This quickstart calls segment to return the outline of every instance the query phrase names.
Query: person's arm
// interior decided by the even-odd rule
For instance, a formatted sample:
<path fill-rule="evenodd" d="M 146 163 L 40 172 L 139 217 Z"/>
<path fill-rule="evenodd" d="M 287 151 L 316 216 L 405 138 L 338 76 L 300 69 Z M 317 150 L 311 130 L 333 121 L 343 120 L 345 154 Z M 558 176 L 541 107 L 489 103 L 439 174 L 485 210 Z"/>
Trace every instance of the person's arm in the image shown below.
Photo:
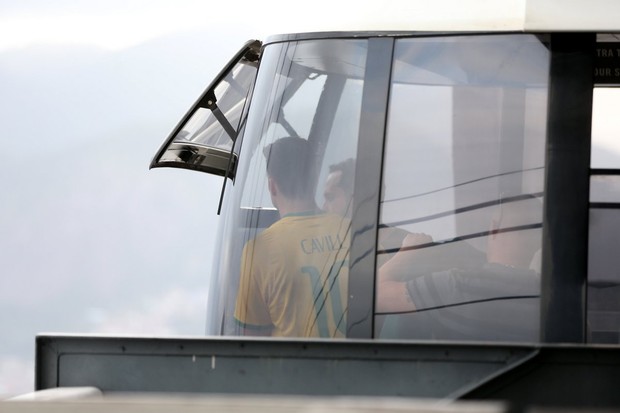
<path fill-rule="evenodd" d="M 412 312 L 416 310 L 415 305 L 412 300 L 406 285 L 406 282 L 399 281 L 383 280 L 380 279 L 377 286 L 377 292 L 376 311 L 380 313 Z M 379 276 L 381 277 L 381 271 Z"/>
<path fill-rule="evenodd" d="M 407 234 L 403 242 L 403 246 L 392 258 L 379 268 L 378 273 L 376 311 L 382 313 L 405 312 L 411 312 L 416 310 L 415 304 L 412 299 L 405 281 L 398 281 L 402 278 L 398 275 L 405 272 L 415 264 L 416 251 L 412 250 L 408 250 L 405 248 L 412 246 L 430 243 L 433 239 L 428 235 L 419 233 Z"/>

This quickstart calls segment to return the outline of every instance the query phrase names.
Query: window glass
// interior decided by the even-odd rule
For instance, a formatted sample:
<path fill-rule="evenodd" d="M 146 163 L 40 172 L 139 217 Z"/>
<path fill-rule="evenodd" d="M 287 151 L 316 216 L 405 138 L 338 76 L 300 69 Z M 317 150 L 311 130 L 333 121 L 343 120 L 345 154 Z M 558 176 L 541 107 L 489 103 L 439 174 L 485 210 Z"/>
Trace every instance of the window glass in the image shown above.
<path fill-rule="evenodd" d="M 618 108 L 620 108 L 620 89 L 608 87 L 596 87 L 593 92 L 592 127 L 592 135 L 591 168 L 620 168 L 620 138 L 620 117 L 618 114 Z"/>
<path fill-rule="evenodd" d="M 589 342 L 602 343 L 620 343 L 620 275 L 617 270 L 620 266 L 620 258 L 616 248 L 620 243 L 620 209 L 618 205 L 611 207 L 601 204 L 591 206 L 590 212 L 589 237 L 588 282 L 587 321 L 587 336 Z"/>
<path fill-rule="evenodd" d="M 591 166 L 594 170 L 590 180 L 589 248 L 588 255 L 587 326 L 587 341 L 597 343 L 620 343 L 620 274 L 616 269 L 620 267 L 620 257 L 616 250 L 620 242 L 620 139 L 620 117 L 618 113 L 620 106 L 620 91 L 617 87 L 620 82 L 620 70 L 617 66 L 620 50 L 617 36 L 598 35 L 596 79 L 601 84 L 593 89 Z"/>
<path fill-rule="evenodd" d="M 222 311 L 216 333 L 231 335 L 260 335 L 290 337 L 344 337 L 346 328 L 350 220 L 364 71 L 367 49 L 366 40 L 326 40 L 270 44 L 264 51 L 241 146 L 239 167 L 225 221 L 223 240 L 229 247 L 230 254 L 223 258 L 213 291 L 223 293 L 211 300 L 209 305 Z"/>
<path fill-rule="evenodd" d="M 214 95 L 218 108 L 224 115 L 227 121 L 236 133 L 250 85 L 256 74 L 256 68 L 254 64 L 244 61 L 237 63 L 234 67 L 216 87 L 214 91 Z M 231 151 L 233 140 L 219 122 L 212 111 L 204 107 L 199 107 L 196 111 L 174 138 L 174 142 L 190 142 Z"/>
<path fill-rule="evenodd" d="M 400 39 L 396 44 L 388 115 L 377 257 L 376 336 L 384 338 L 537 341 L 539 332 L 540 261 L 545 140 L 549 63 L 549 51 L 537 36 L 526 35 Z"/>
<path fill-rule="evenodd" d="M 618 169 L 618 175 L 592 175 L 590 181 L 590 202 L 597 204 L 610 204 L 609 207 L 614 206 L 612 204 L 616 203 L 620 204 L 620 169 Z"/>

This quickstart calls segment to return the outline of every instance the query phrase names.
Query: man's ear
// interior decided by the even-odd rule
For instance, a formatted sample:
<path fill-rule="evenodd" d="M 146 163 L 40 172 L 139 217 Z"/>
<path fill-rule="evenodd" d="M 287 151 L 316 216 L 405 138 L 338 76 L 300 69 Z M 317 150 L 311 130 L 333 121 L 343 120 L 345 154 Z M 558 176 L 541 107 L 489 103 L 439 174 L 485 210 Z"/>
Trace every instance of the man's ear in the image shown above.
<path fill-rule="evenodd" d="M 273 178 L 269 177 L 268 178 L 268 189 L 271 196 L 273 196 L 277 195 L 278 191 L 277 185 Z"/>

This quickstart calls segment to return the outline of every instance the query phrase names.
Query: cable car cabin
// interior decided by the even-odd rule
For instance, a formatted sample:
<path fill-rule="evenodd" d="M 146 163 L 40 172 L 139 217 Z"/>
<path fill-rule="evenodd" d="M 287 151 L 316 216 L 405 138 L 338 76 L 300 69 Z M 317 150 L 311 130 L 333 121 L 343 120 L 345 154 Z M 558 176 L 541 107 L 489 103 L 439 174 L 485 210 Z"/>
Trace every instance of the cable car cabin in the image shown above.
<path fill-rule="evenodd" d="M 430 343 L 473 342 L 542 345 L 553 343 L 620 345 L 620 139 L 620 93 L 620 5 L 611 1 L 561 3 L 512 1 L 507 13 L 482 9 L 489 4 L 455 3 L 462 13 L 456 24 L 425 16 L 425 23 L 403 3 L 389 11 L 400 19 L 395 27 L 383 22 L 381 13 L 367 30 L 306 32 L 274 36 L 245 44 L 192 107 L 154 157 L 151 167 L 182 167 L 222 176 L 221 226 L 208 303 L 207 335 L 283 337 L 301 339 L 337 339 L 400 340 Z"/>

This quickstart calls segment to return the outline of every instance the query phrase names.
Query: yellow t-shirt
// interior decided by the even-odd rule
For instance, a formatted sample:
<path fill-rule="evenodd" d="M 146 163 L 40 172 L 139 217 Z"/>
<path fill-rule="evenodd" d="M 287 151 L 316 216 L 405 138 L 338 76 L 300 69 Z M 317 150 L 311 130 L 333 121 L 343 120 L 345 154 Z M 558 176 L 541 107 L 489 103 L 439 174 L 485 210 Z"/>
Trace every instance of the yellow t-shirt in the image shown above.
<path fill-rule="evenodd" d="M 344 337 L 346 326 L 346 318 L 350 221 L 337 215 L 308 213 L 285 216 L 246 244 L 242 255 L 240 283 L 235 310 L 235 320 L 246 330 L 258 332 L 271 331 L 272 336 L 299 337 Z"/>

